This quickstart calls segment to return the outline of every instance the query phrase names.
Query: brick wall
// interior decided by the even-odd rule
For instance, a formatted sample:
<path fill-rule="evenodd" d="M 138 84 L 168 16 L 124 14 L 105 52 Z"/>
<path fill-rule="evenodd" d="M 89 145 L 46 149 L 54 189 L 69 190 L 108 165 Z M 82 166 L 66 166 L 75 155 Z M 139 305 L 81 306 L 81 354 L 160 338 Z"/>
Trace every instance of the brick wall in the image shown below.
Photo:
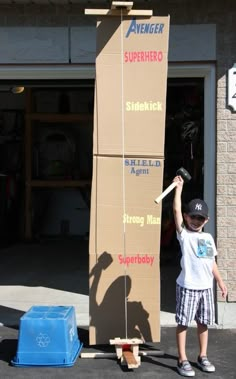
<path fill-rule="evenodd" d="M 236 114 L 227 108 L 227 72 L 233 65 L 236 60 L 236 13 L 235 0 L 164 0 L 154 1 L 152 6 L 151 1 L 138 1 L 134 2 L 136 8 L 153 8 L 156 15 L 165 15 L 170 14 L 172 24 L 197 24 L 212 23 L 217 25 L 217 60 L 216 65 L 217 79 L 217 101 L 216 124 L 217 131 L 216 174 L 216 209 L 217 213 L 216 228 L 216 241 L 218 249 L 218 263 L 220 271 L 228 287 L 229 293 L 228 302 L 236 302 L 236 219 L 235 215 L 236 211 Z M 73 26 L 84 24 L 95 25 L 95 18 L 83 15 L 85 5 L 82 2 L 82 6 L 47 6 L 27 5 L 1 6 L 0 19 L 0 26 L 15 26 L 19 25 L 32 26 L 65 26 L 69 23 Z M 217 300 L 221 300 L 219 292 Z M 104 1 L 104 8 L 108 3 Z M 102 7 L 101 1 L 98 5 Z"/>
<path fill-rule="evenodd" d="M 231 0 L 201 0 L 194 1 L 180 0 L 170 1 L 163 5 L 163 9 L 158 6 L 159 12 L 165 11 L 170 13 L 171 19 L 171 23 L 175 24 L 208 23 L 216 24 L 217 36 L 217 44 L 216 48 L 217 52 L 216 71 L 217 91 L 216 95 L 217 99 L 216 126 L 216 200 L 216 240 L 218 252 L 218 265 L 222 276 L 228 288 L 228 302 L 236 302 L 236 191 L 236 113 L 233 113 L 227 106 L 227 72 L 233 65 L 236 61 L 236 11 L 235 2 Z M 217 297 L 218 301 L 222 301 L 221 295 L 218 290 Z"/>
<path fill-rule="evenodd" d="M 236 9 L 234 0 L 189 0 L 163 1 L 157 4 L 156 14 L 170 14 L 172 24 L 188 24 L 209 23 L 216 24 L 217 36 L 217 43 L 216 48 L 217 52 L 216 71 L 217 90 L 216 135 L 216 204 L 216 240 L 218 252 L 218 265 L 222 276 L 228 288 L 228 302 L 236 302 L 236 191 L 236 113 L 233 113 L 227 106 L 227 72 L 233 65 L 236 61 Z M 222 301 L 221 295 L 218 290 L 217 297 L 218 301 Z"/>

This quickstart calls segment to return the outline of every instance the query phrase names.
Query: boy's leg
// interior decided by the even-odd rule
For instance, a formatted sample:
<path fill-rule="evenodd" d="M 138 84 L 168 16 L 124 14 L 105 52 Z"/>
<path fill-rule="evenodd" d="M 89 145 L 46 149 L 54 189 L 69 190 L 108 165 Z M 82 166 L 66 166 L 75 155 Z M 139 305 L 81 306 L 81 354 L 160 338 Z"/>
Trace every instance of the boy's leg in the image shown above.
<path fill-rule="evenodd" d="M 176 291 L 176 320 L 177 324 L 176 333 L 176 337 L 178 352 L 178 357 L 177 370 L 181 376 L 191 377 L 195 376 L 195 372 L 192 368 L 191 365 L 187 359 L 186 352 L 186 339 L 188 326 L 195 314 L 196 307 L 197 301 L 193 301 L 193 297 L 196 300 L 194 295 L 191 290 L 186 289 L 178 285 L 177 284 Z"/>
<path fill-rule="evenodd" d="M 178 325 L 176 329 L 176 337 L 178 353 L 179 361 L 180 363 L 185 360 L 187 360 L 186 351 L 186 340 L 187 330 L 187 326 Z"/>
<path fill-rule="evenodd" d="M 199 355 L 200 357 L 207 356 L 208 338 L 208 325 L 210 325 L 214 323 L 214 304 L 213 291 L 210 287 L 210 289 L 202 290 L 195 319 L 197 323 L 197 329 L 199 344 L 199 348 L 200 350 Z"/>
<path fill-rule="evenodd" d="M 187 358 L 186 353 L 186 338 L 188 326 L 178 325 L 176 329 L 176 338 L 177 342 L 178 354 L 177 371 L 178 371 L 180 375 L 187 377 L 193 377 L 195 376 L 195 372 L 192 368 L 192 367 Z"/>
<path fill-rule="evenodd" d="M 202 295 L 199 303 L 199 307 L 196 314 L 197 329 L 198 333 L 199 345 L 199 355 L 197 361 L 198 366 L 205 372 L 215 372 L 215 366 L 209 361 L 207 356 L 208 338 L 208 325 L 213 324 L 214 320 L 214 306 L 213 293 L 212 289 L 202 290 Z"/>
<path fill-rule="evenodd" d="M 186 340 L 187 330 L 188 326 L 194 318 L 196 312 L 198 301 L 198 296 L 197 298 L 198 291 L 190 290 L 182 287 L 177 284 L 176 287 L 176 320 L 177 324 L 176 335 L 177 345 L 179 357 L 179 362 L 187 360 L 186 353 Z"/>
<path fill-rule="evenodd" d="M 207 356 L 208 337 L 208 326 L 203 324 L 197 323 L 197 329 L 199 344 L 199 355 L 200 357 Z"/>

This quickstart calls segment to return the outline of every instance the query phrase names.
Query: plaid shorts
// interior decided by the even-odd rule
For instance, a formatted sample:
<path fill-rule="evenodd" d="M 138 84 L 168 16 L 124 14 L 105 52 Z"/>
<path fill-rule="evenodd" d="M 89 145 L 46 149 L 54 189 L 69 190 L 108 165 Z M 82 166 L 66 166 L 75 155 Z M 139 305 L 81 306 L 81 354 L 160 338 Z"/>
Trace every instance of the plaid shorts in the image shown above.
<path fill-rule="evenodd" d="M 197 290 L 187 289 L 182 287 L 177 284 L 176 287 L 176 314 L 175 318 L 178 325 L 188 326 L 194 320 L 198 323 L 206 325 L 210 325 L 214 324 L 215 318 L 214 298 L 213 293 L 213 289 L 211 288 L 203 290 Z"/>

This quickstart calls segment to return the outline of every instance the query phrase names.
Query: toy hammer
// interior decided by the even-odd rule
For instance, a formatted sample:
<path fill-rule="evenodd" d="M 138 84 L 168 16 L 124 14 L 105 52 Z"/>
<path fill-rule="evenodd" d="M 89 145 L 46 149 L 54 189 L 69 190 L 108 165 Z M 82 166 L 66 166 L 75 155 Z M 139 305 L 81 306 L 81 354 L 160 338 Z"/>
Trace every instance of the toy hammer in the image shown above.
<path fill-rule="evenodd" d="M 175 182 L 174 182 L 168 186 L 163 192 L 163 193 L 158 196 L 155 200 L 155 201 L 157 204 L 168 194 L 176 187 L 177 183 Z M 187 170 L 182 167 L 178 169 L 176 173 L 177 176 L 181 176 L 185 182 L 187 182 L 191 180 L 191 176 L 188 172 Z"/>

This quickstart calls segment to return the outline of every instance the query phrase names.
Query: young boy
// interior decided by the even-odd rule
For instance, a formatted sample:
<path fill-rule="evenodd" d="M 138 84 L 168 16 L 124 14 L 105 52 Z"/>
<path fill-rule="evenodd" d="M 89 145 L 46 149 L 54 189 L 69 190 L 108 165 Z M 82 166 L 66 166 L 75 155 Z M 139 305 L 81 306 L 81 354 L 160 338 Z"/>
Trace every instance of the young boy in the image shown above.
<path fill-rule="evenodd" d="M 202 229 L 209 220 L 208 211 L 208 206 L 203 200 L 197 199 L 190 201 L 182 215 L 181 204 L 181 196 L 184 182 L 181 176 L 176 176 L 173 181 L 176 182 L 175 194 L 173 204 L 173 210 L 177 234 L 177 238 L 180 244 L 182 256 L 181 259 L 181 271 L 176 281 L 176 320 L 177 324 L 176 334 L 178 353 L 178 358 L 177 369 L 180 375 L 185 376 L 195 376 L 195 373 L 188 361 L 185 348 L 186 342 L 187 329 L 191 321 L 195 320 L 197 324 L 197 329 L 199 345 L 199 354 L 197 360 L 198 366 L 205 372 L 214 372 L 215 368 L 207 358 L 208 332 L 208 325 L 214 324 L 214 307 L 213 284 L 214 277 L 222 293 L 224 299 L 227 295 L 227 289 L 220 275 L 215 259 L 217 253 L 213 237 L 208 233 L 203 232 Z"/>

